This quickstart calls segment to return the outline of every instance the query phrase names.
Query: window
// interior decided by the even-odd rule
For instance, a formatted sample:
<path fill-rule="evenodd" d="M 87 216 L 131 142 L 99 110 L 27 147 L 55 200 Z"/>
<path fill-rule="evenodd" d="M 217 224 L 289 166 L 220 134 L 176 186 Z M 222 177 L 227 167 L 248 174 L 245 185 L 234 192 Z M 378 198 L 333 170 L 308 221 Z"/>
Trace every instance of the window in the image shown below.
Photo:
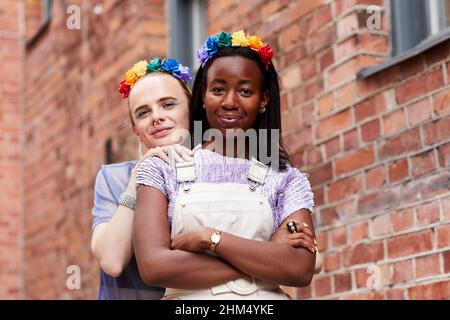
<path fill-rule="evenodd" d="M 170 55 L 176 59 L 181 63 L 190 67 L 193 72 L 197 70 L 199 66 L 196 54 L 196 50 L 200 47 L 205 36 L 205 0 L 170 0 Z"/>
<path fill-rule="evenodd" d="M 424 40 L 440 33 L 450 26 L 450 0 L 391 0 L 392 20 L 392 34 L 393 56 L 396 56 L 416 46 Z"/>

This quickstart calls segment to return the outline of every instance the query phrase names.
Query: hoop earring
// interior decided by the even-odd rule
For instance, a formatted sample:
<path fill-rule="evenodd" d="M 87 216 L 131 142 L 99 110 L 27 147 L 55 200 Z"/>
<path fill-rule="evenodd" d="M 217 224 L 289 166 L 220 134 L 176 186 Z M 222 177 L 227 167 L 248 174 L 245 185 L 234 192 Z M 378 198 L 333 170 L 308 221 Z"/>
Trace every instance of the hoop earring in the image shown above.
<path fill-rule="evenodd" d="M 264 106 L 263 109 L 262 107 L 260 111 L 259 111 L 261 114 L 265 112 L 266 108 Z"/>
<path fill-rule="evenodd" d="M 138 159 L 139 161 L 142 160 L 143 156 L 143 150 L 141 141 L 139 139 L 138 152 Z"/>

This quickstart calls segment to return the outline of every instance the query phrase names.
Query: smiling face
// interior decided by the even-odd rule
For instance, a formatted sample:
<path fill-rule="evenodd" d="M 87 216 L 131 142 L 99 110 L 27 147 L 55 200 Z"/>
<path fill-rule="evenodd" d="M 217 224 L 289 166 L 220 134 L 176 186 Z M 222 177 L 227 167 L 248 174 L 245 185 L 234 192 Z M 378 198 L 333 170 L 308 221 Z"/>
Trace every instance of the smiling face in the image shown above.
<path fill-rule="evenodd" d="M 133 130 L 138 137 L 148 149 L 154 147 L 180 143 L 174 133 L 179 129 L 189 130 L 189 117 L 188 98 L 179 81 L 172 76 L 162 73 L 154 73 L 139 80 L 132 89 L 129 96 L 129 102 L 130 112 L 134 123 Z"/>
<path fill-rule="evenodd" d="M 269 99 L 269 91 L 262 92 L 263 76 L 256 62 L 247 58 L 237 55 L 217 58 L 211 65 L 207 71 L 206 84 L 204 91 L 204 102 L 207 118 L 210 128 L 218 129 L 225 137 L 227 129 L 241 129 L 245 131 L 251 128 L 254 124 L 261 109 L 265 107 Z"/>

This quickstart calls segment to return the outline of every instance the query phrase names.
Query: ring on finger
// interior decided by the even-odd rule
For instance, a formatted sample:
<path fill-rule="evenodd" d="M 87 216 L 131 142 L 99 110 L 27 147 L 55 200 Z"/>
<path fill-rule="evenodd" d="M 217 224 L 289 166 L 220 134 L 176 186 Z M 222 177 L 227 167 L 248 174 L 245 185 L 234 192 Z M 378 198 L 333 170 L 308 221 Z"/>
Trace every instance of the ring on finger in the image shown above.
<path fill-rule="evenodd" d="M 291 221 L 287 223 L 287 227 L 289 232 L 292 233 L 296 233 L 297 231 L 297 226 L 295 222 L 293 221 Z"/>

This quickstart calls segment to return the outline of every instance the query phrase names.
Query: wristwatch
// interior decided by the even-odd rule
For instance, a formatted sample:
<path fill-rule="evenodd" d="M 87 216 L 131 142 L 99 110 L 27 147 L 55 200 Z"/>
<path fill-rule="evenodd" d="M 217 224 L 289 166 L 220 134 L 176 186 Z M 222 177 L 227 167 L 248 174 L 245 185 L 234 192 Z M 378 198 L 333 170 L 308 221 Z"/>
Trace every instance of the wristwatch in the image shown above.
<path fill-rule="evenodd" d="M 221 236 L 222 231 L 221 230 L 217 230 L 211 235 L 210 240 L 210 246 L 209 251 L 212 253 L 214 253 L 219 242 L 220 242 Z"/>
<path fill-rule="evenodd" d="M 136 199 L 132 196 L 129 195 L 125 193 L 122 193 L 119 198 L 119 205 L 122 205 L 127 207 L 133 210 L 135 210 L 136 204 Z"/>

